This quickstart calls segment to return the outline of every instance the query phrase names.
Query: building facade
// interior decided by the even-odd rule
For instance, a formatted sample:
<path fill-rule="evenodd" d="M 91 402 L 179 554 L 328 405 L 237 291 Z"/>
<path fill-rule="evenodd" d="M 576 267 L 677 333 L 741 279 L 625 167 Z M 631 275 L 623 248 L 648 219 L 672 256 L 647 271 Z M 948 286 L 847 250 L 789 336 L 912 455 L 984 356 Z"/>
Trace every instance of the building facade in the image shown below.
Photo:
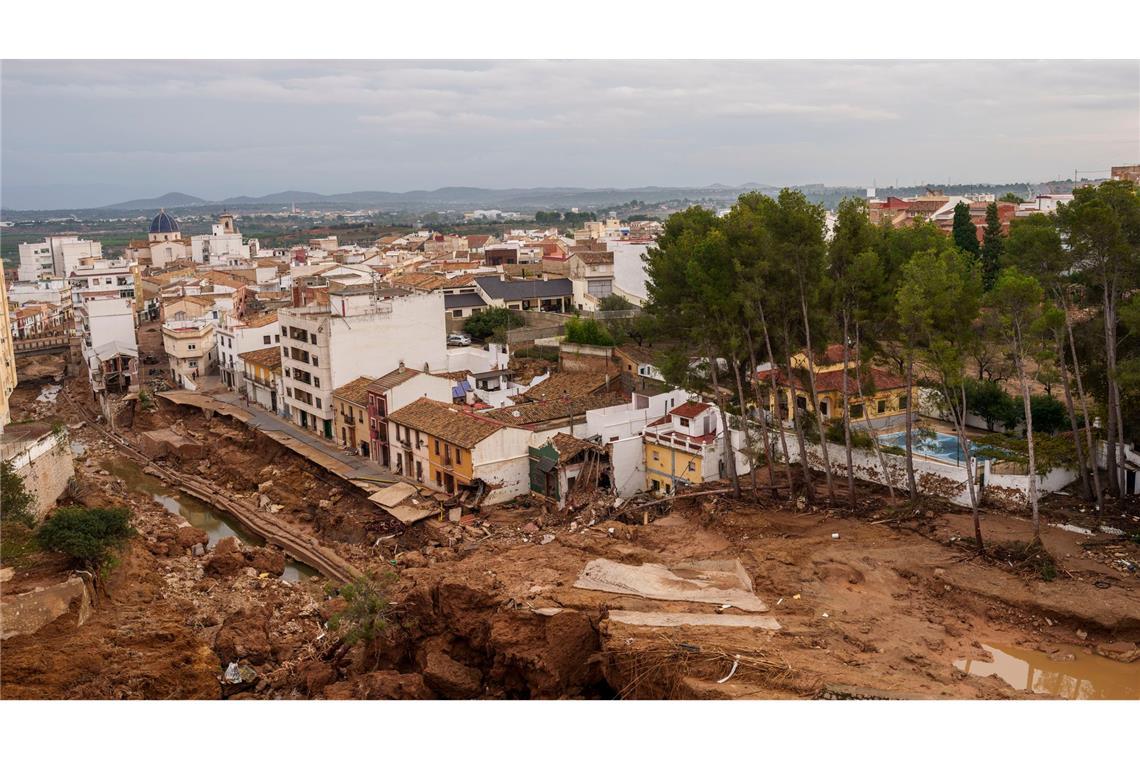
<path fill-rule="evenodd" d="M 286 403 L 294 424 L 313 430 L 330 439 L 334 437 L 335 413 L 332 403 L 332 392 L 338 387 L 360 376 L 378 377 L 396 369 L 402 361 L 408 367 L 445 370 L 447 365 L 446 340 L 442 292 L 412 293 L 403 290 L 381 291 L 371 287 L 354 285 L 335 290 L 330 288 L 328 303 L 278 310 Z"/>
<path fill-rule="evenodd" d="M 164 349 L 168 357 L 172 380 L 178 385 L 189 390 L 197 390 L 200 379 L 212 373 L 216 361 L 215 342 L 216 338 L 214 324 L 206 320 L 164 321 L 162 328 Z"/>

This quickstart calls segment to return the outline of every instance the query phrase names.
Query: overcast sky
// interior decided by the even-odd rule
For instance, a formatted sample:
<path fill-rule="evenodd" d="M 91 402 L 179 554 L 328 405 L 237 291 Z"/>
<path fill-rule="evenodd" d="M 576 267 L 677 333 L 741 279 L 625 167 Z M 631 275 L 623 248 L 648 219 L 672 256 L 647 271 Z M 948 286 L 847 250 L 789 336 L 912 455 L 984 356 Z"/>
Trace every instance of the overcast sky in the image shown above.
<path fill-rule="evenodd" d="M 292 189 L 328 193 L 358 190 L 400 191 L 461 185 L 499 188 L 545 186 L 618 187 L 759 183 L 893 184 L 1043 180 L 1140 161 L 1140 64 L 1133 62 L 812 62 L 508 61 L 444 62 L 4 61 L 1 92 L 2 204 L 10 208 L 54 208 L 101 205 L 178 190 L 212 200 Z"/>

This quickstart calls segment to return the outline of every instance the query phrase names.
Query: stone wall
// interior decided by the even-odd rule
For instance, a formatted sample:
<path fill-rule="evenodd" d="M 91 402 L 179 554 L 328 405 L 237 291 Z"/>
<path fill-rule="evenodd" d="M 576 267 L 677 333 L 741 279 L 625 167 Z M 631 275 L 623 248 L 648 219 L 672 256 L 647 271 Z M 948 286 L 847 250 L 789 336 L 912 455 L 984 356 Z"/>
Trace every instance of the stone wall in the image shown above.
<path fill-rule="evenodd" d="M 69 481 L 74 475 L 73 457 L 66 433 L 53 433 L 49 432 L 35 440 L 28 442 L 22 450 L 8 459 L 17 474 L 23 479 L 26 490 L 35 496 L 33 509 L 38 519 L 42 517 L 66 491 Z"/>

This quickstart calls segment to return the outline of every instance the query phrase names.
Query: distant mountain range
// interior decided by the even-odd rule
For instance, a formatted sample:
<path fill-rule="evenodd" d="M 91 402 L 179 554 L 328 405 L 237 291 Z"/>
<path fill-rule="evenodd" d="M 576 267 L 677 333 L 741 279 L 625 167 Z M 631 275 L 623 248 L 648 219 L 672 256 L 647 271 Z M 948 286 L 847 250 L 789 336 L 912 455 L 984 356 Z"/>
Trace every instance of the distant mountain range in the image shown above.
<path fill-rule="evenodd" d="M 554 187 L 493 189 L 470 187 L 446 187 L 428 191 L 391 192 L 385 191 L 362 191 L 328 194 L 291 190 L 260 196 L 238 196 L 212 201 L 183 193 L 173 192 L 155 198 L 137 199 L 101 207 L 105 210 L 141 210 L 190 208 L 200 206 L 224 206 L 240 208 L 301 204 L 305 206 L 390 208 L 402 210 L 425 207 L 508 207 L 512 209 L 538 209 L 570 205 L 591 206 L 621 204 L 635 199 L 650 203 L 683 198 L 704 198 L 736 195 L 747 190 L 772 189 L 771 186 L 750 183 L 739 186 L 716 184 L 705 187 L 678 187 L 600 188 Z"/>
<path fill-rule="evenodd" d="M 478 209 L 498 209 L 512 211 L 562 210 L 576 207 L 589 210 L 619 206 L 634 200 L 647 204 L 687 200 L 729 205 L 742 193 L 750 191 L 775 193 L 777 186 L 752 182 L 739 185 L 714 184 L 705 186 L 648 186 L 629 188 L 546 187 L 494 189 L 461 186 L 403 192 L 367 191 L 327 194 L 298 190 L 290 190 L 259 196 L 240 196 L 211 200 L 179 192 L 171 192 L 158 197 L 136 199 L 97 208 L 18 211 L 6 208 L 10 219 L 50 213 L 61 215 L 68 212 L 89 218 L 111 212 L 151 212 L 160 208 L 191 210 L 211 214 L 226 208 L 232 211 L 282 209 L 295 203 L 303 209 L 336 210 L 374 209 L 391 212 L 466 211 Z M 950 194 L 1013 192 L 1023 196 L 1038 192 L 1066 192 L 1073 185 L 1070 180 L 1042 183 L 1013 182 L 992 184 L 978 183 L 936 187 Z M 802 184 L 797 186 L 811 201 L 832 209 L 844 196 L 864 196 L 866 188 L 851 186 L 828 186 L 821 184 Z M 890 195 L 907 196 L 925 192 L 926 186 L 878 188 L 879 197 Z"/>
<path fill-rule="evenodd" d="M 171 192 L 155 198 L 137 199 L 102 207 L 108 210 L 148 210 L 158 208 L 180 208 L 210 204 L 205 199 L 179 192 Z"/>

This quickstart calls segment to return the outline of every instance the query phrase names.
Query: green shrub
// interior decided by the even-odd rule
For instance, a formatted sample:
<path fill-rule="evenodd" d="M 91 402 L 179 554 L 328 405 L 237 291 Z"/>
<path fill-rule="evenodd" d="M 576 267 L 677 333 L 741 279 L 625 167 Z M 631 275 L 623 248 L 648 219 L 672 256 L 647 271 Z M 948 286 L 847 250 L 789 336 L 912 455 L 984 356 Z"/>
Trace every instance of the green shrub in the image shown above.
<path fill-rule="evenodd" d="M 497 332 L 525 325 L 525 318 L 516 310 L 496 307 L 491 308 L 467 318 L 464 324 L 464 330 L 474 339 L 483 341 Z"/>
<path fill-rule="evenodd" d="M 524 358 L 541 359 L 546 361 L 555 363 L 559 361 L 559 348 L 555 346 L 542 346 L 536 345 L 528 348 L 517 349 L 513 352 L 513 356 L 517 358 Z"/>
<path fill-rule="evenodd" d="M 38 543 L 45 549 L 65 554 L 89 569 L 103 569 L 114 564 L 117 552 L 135 532 L 130 523 L 129 509 L 121 508 L 63 508 L 52 513 L 41 526 L 37 534 Z"/>
<path fill-rule="evenodd" d="M 343 631 L 342 640 L 350 646 L 362 641 L 369 642 L 376 638 L 386 627 L 389 613 L 388 589 L 393 579 L 392 574 L 379 575 L 374 573 L 359 577 L 339 589 L 339 595 L 347 604 L 344 610 L 335 614 L 329 619 L 328 628 L 333 631 Z"/>
<path fill-rule="evenodd" d="M 584 345 L 607 346 L 612 346 L 617 343 L 606 326 L 594 319 L 584 319 L 580 317 L 572 317 L 565 325 L 567 342 Z"/>
<path fill-rule="evenodd" d="M 0 518 L 4 523 L 21 524 L 29 527 L 33 525 L 35 520 L 33 512 L 34 496 L 27 491 L 23 479 L 7 461 L 2 461 L 0 465 Z"/>

